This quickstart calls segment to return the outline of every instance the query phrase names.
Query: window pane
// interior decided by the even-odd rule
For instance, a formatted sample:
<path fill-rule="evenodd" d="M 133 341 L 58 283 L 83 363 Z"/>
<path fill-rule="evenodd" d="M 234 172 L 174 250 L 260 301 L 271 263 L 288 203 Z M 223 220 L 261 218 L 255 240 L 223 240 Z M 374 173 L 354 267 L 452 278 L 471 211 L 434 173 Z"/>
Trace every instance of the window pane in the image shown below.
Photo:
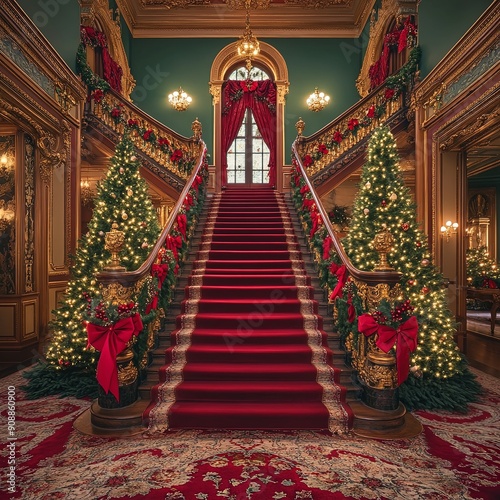
<path fill-rule="evenodd" d="M 245 170 L 243 169 L 236 171 L 236 177 L 235 182 L 238 183 L 244 183 L 245 181 Z"/>

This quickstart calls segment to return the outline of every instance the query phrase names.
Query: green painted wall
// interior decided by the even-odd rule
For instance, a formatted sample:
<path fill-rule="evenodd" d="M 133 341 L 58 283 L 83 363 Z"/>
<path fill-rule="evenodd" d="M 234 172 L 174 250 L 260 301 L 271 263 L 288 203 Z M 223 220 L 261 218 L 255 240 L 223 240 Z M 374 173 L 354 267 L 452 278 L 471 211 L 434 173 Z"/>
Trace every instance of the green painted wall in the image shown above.
<path fill-rule="evenodd" d="M 421 71 L 421 78 L 425 77 L 468 30 L 487 8 L 491 4 L 491 0 L 422 0 L 419 6 L 419 43 L 422 48 Z"/>
<path fill-rule="evenodd" d="M 201 40 L 179 39 L 133 39 L 131 46 L 130 62 L 132 74 L 138 84 L 132 95 L 134 103 L 152 116 L 183 135 L 191 136 L 191 122 L 197 117 L 203 125 L 203 136 L 211 154 L 213 150 L 213 107 L 208 85 L 212 63 L 218 52 L 235 39 L 207 39 Z M 342 39 L 270 39 L 265 41 L 276 48 L 285 59 L 289 71 L 290 91 L 286 99 L 285 114 L 285 162 L 296 133 L 295 124 L 300 116 L 306 123 L 305 135 L 310 135 L 324 126 L 360 99 L 354 84 L 361 68 L 362 49 L 358 40 Z M 181 86 L 193 97 L 193 102 L 186 112 L 176 112 L 167 104 L 167 94 Z M 331 104 L 321 112 L 315 113 L 308 110 L 305 101 L 316 86 L 331 96 Z"/>
<path fill-rule="evenodd" d="M 72 70 L 75 71 L 76 63 L 75 65 L 76 54 L 80 39 L 80 9 L 79 2 L 75 0 L 17 0 L 20 6 L 32 20 L 55 49 Z"/>

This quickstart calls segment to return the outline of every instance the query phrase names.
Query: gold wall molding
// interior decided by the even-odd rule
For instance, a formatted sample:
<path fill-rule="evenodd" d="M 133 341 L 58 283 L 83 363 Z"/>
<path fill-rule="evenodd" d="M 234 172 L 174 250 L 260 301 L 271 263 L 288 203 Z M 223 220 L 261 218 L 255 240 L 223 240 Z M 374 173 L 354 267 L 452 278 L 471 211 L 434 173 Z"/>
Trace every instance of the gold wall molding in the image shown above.
<path fill-rule="evenodd" d="M 382 0 L 381 6 L 377 11 L 373 8 L 370 19 L 370 24 L 369 39 L 362 66 L 360 73 L 356 82 L 357 89 L 361 97 L 365 97 L 369 93 L 371 85 L 369 75 L 369 69 L 378 59 L 381 53 L 385 36 L 394 20 L 401 20 L 409 15 L 417 15 L 417 0 L 404 1 L 396 0 Z"/>
<path fill-rule="evenodd" d="M 50 44 L 42 35 L 30 18 L 24 13 L 15 0 L 3 0 L 0 18 L 0 33 L 11 41 L 16 51 L 24 54 L 27 60 L 37 68 L 54 85 L 54 92 L 50 97 L 60 111 L 76 123 L 79 119 L 79 108 L 86 96 L 86 92 L 81 81 L 71 70 Z"/>
<path fill-rule="evenodd" d="M 430 125 L 430 120 L 444 111 L 443 98 L 453 84 L 473 71 L 484 57 L 493 49 L 497 50 L 500 43 L 500 35 L 498 29 L 498 20 L 500 16 L 500 2 L 493 2 L 490 6 L 462 38 L 424 79 L 416 87 L 413 95 L 414 105 L 422 107 L 426 110 L 423 128 Z M 464 86 L 464 90 L 473 86 L 480 85 L 482 80 L 487 77 L 486 70 L 483 77 L 479 77 L 468 86 Z M 494 71 L 495 66 L 498 66 L 498 57 L 495 63 L 489 66 L 489 70 Z M 447 106 L 460 96 L 461 92 L 447 103 Z"/>
<path fill-rule="evenodd" d="M 122 94 L 126 99 L 131 100 L 130 96 L 136 84 L 135 80 L 131 73 L 125 50 L 123 44 L 120 23 L 119 9 L 116 18 L 114 18 L 112 9 L 109 9 L 109 0 L 80 0 L 81 10 L 81 19 L 82 25 L 89 25 L 94 27 L 105 34 L 108 43 L 108 47 L 111 57 L 119 64 L 123 71 L 122 78 Z"/>

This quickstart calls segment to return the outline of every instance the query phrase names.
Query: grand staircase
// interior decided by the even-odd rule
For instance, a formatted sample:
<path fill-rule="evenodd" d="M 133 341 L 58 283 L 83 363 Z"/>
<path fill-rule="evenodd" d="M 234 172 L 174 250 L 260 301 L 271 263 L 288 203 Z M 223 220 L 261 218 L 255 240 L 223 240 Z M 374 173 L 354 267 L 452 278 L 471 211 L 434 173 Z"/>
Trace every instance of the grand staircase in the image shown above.
<path fill-rule="evenodd" d="M 199 232 L 194 239 L 191 254 L 176 292 L 178 299 L 171 309 L 146 379 L 140 389 L 142 398 L 152 400 L 144 415 L 144 423 L 153 431 L 181 428 L 271 429 L 322 429 L 342 433 L 352 427 L 353 416 L 348 402 L 358 399 L 358 387 L 352 383 L 350 369 L 343 364 L 344 355 L 334 331 L 332 318 L 306 245 L 299 242 L 303 239 L 302 229 L 295 216 L 290 201 L 270 188 L 254 189 L 232 189 L 213 197 L 200 222 Z"/>

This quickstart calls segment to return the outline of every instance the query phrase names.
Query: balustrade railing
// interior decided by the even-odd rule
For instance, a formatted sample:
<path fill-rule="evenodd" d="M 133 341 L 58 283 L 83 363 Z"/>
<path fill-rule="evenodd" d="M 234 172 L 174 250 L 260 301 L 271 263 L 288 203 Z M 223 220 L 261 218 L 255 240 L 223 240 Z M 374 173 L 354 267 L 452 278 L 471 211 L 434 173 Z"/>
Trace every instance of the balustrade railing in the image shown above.
<path fill-rule="evenodd" d="M 120 242 L 124 240 L 116 229 L 112 229 L 106 236 L 106 249 L 111 253 L 112 261 L 96 275 L 101 299 L 100 309 L 112 308 L 119 313 L 119 319 L 112 324 L 107 324 L 101 333 L 105 336 L 107 345 L 115 345 L 115 350 L 101 350 L 100 357 L 106 356 L 101 369 L 98 364 L 97 375 L 99 386 L 99 394 L 98 403 L 100 408 L 117 409 L 130 406 L 137 400 L 139 382 L 151 359 L 151 352 L 156 344 L 156 340 L 166 308 L 172 297 L 172 292 L 178 271 L 185 256 L 205 198 L 208 169 L 205 144 L 200 140 L 192 142 L 191 151 L 195 159 L 192 170 L 162 232 L 149 255 L 138 269 L 128 272 L 119 262 Z M 115 388 L 115 392 L 110 390 L 109 379 L 112 375 Z M 93 329 L 92 316 L 86 328 L 88 332 Z"/>
<path fill-rule="evenodd" d="M 404 112 L 408 104 L 406 100 L 414 83 L 414 79 L 420 56 L 420 48 L 417 46 L 412 49 L 407 63 L 395 74 L 387 78 L 385 82 L 338 117 L 317 132 L 309 136 L 304 136 L 305 123 L 301 118 L 296 124 L 298 135 L 295 144 L 295 154 L 299 157 L 305 170 L 310 178 L 318 176 L 345 154 L 354 149 L 361 143 L 383 122 L 390 122 L 391 118 Z"/>
<path fill-rule="evenodd" d="M 376 312 L 383 301 L 392 304 L 403 299 L 400 284 L 401 274 L 391 269 L 386 257 L 390 243 L 390 234 L 383 232 L 375 237 L 374 244 L 380 255 L 379 263 L 373 271 L 358 270 L 352 263 L 345 251 L 341 241 L 331 224 L 327 213 L 314 187 L 302 162 L 302 156 L 298 150 L 300 139 L 293 144 L 292 192 L 295 204 L 317 264 L 322 283 L 327 287 L 330 302 L 334 305 L 334 315 L 338 317 L 337 302 L 348 289 L 349 319 L 343 326 L 343 343 L 347 351 L 349 362 L 356 371 L 363 390 L 362 400 L 370 407 L 385 410 L 392 410 L 398 408 L 399 400 L 397 391 L 398 378 L 395 354 L 391 352 L 387 353 L 378 348 L 376 343 L 377 335 L 367 336 L 358 331 L 358 320 L 361 315 Z"/>
<path fill-rule="evenodd" d="M 178 177 L 184 180 L 188 179 L 198 155 L 199 143 L 201 136 L 201 123 L 196 119 L 192 124 L 193 135 L 190 139 L 173 131 L 144 112 L 112 90 L 104 92 L 98 89 L 91 93 L 89 103 L 89 112 L 120 136 L 128 129 L 130 137 L 137 149 L 141 151 L 163 167 Z"/>

